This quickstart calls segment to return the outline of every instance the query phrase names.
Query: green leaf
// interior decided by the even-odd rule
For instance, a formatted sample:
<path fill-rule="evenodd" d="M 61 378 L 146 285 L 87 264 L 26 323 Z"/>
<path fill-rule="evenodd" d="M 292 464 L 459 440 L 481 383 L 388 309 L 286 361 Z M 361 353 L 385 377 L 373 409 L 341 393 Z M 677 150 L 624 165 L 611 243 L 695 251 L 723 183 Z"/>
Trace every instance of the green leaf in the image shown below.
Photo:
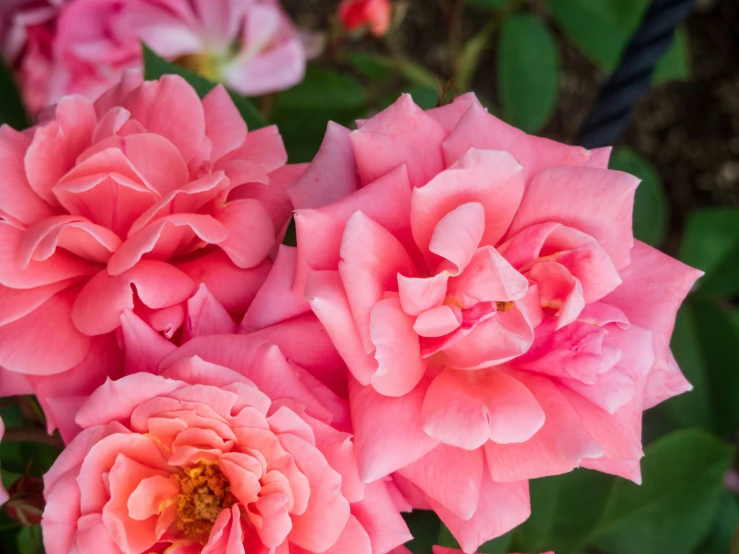
<path fill-rule="evenodd" d="M 669 212 L 668 199 L 661 180 L 655 168 L 641 156 L 632 150 L 627 148 L 616 149 L 610 160 L 610 168 L 626 172 L 636 176 L 642 180 L 636 192 L 633 220 L 634 234 L 636 238 L 653 246 L 658 247 L 664 240 L 667 231 Z"/>
<path fill-rule="evenodd" d="M 465 0 L 467 5 L 476 8 L 490 10 L 496 10 L 501 8 L 509 4 L 511 0 Z"/>
<path fill-rule="evenodd" d="M 510 532 L 485 543 L 478 548 L 476 552 L 480 554 L 508 554 L 512 539 L 512 533 Z M 460 546 L 447 527 L 442 522 L 438 539 L 436 544 L 449 548 L 461 550 Z"/>
<path fill-rule="evenodd" d="M 611 73 L 615 68 L 621 54 L 633 33 L 637 28 L 650 0 L 547 0 L 551 12 L 556 22 L 564 33 L 581 52 L 604 72 Z M 685 79 L 688 75 L 687 51 L 684 32 L 668 51 L 659 63 L 654 77 L 657 82 L 671 79 Z"/>
<path fill-rule="evenodd" d="M 167 74 L 173 74 L 181 76 L 194 88 L 198 95 L 202 98 L 217 84 L 180 66 L 171 63 L 158 56 L 146 46 L 142 45 L 144 57 L 144 73 L 147 80 L 157 79 Z M 250 130 L 255 130 L 266 126 L 267 122 L 264 117 L 248 99 L 234 92 L 229 90 L 229 94 L 239 112 Z"/>
<path fill-rule="evenodd" d="M 437 544 L 436 540 L 439 534 L 440 528 L 440 523 L 439 519 L 433 511 L 414 510 L 410 513 L 402 514 L 414 539 L 404 545 L 414 554 L 430 554 L 433 545 Z"/>
<path fill-rule="evenodd" d="M 410 84 L 431 87 L 436 87 L 438 82 L 438 77 L 422 66 L 408 59 L 404 59 L 399 62 L 398 70 Z"/>
<path fill-rule="evenodd" d="M 696 550 L 701 554 L 736 554 L 739 550 L 739 507 L 735 498 L 725 490 L 722 495 L 717 517 L 713 528 L 705 542 Z"/>
<path fill-rule="evenodd" d="M 292 88 L 277 94 L 271 114 L 271 120 L 279 126 L 292 163 L 310 161 L 318 150 L 324 135 L 327 122 L 331 120 L 346 126 L 366 111 L 367 95 L 363 86 L 355 79 L 347 75 L 326 69 L 310 67 L 303 82 Z"/>
<path fill-rule="evenodd" d="M 723 489 L 723 476 L 731 464 L 735 453 L 733 448 L 703 431 L 688 428 L 664 437 L 647 448 L 642 463 L 643 485 L 639 486 L 625 480 L 617 480 L 602 516 L 589 542 L 608 554 L 650 554 L 666 552 L 673 554 L 688 554 L 708 535 L 719 505 Z"/>
<path fill-rule="evenodd" d="M 614 481 L 613 477 L 599 472 L 579 469 L 572 472 L 558 476 L 530 481 L 530 490 L 532 514 L 526 522 L 514 531 L 514 545 L 519 552 L 541 552 L 553 550 L 560 554 L 575 552 L 583 543 L 599 519 L 608 500 Z"/>
<path fill-rule="evenodd" d="M 384 56 L 361 52 L 348 53 L 348 61 L 355 70 L 364 75 L 376 81 L 385 81 L 391 72 L 393 65 L 392 59 Z"/>
<path fill-rule="evenodd" d="M 0 57 L 0 100 L 0 124 L 7 124 L 17 130 L 21 130 L 29 126 L 29 120 L 22 99 L 11 70 Z"/>
<path fill-rule="evenodd" d="M 739 293 L 739 208 L 729 207 L 697 209 L 688 217 L 680 252 L 680 259 L 687 264 L 705 271 L 706 275 L 697 282 L 701 291 L 722 295 L 729 295 Z"/>
<path fill-rule="evenodd" d="M 40 525 L 32 525 L 34 526 L 23 527 L 17 535 L 17 542 L 18 554 L 43 554 L 44 550 L 42 542 L 42 535 Z"/>
<path fill-rule="evenodd" d="M 690 69 L 690 55 L 689 46 L 686 29 L 682 27 L 677 29 L 674 42 L 659 62 L 657 63 L 653 77 L 653 82 L 659 83 L 671 80 L 680 80 L 684 81 L 689 79 L 691 74 Z"/>
<path fill-rule="evenodd" d="M 505 120 L 527 132 L 536 132 L 548 121 L 556 103 L 558 87 L 559 60 L 556 43 L 548 28 L 537 18 L 526 14 L 519 14 L 506 19 L 501 30 L 498 53 L 498 90 Z"/>

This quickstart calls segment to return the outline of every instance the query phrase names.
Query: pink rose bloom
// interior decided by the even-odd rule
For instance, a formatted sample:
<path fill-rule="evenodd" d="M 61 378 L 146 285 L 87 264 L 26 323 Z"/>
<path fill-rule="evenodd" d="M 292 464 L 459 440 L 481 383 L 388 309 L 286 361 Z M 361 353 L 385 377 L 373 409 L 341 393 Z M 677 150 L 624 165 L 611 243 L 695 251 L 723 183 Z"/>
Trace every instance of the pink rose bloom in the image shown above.
<path fill-rule="evenodd" d="M 8 493 L 0 482 L 0 505 L 1 505 L 8 501 L 9 497 Z M 4 435 L 5 429 L 4 422 L 0 417 L 0 442 Z"/>
<path fill-rule="evenodd" d="M 74 412 L 72 407 L 55 403 L 57 397 L 78 395 L 77 404 L 109 376 L 120 376 L 125 368 L 116 337 L 124 311 L 131 311 L 168 339 L 182 341 L 202 331 L 193 327 L 193 318 L 204 310 L 219 309 L 238 320 L 242 317 L 271 266 L 268 256 L 290 215 L 291 207 L 284 188 L 302 169 L 285 166 L 286 153 L 276 128 L 271 127 L 247 133 L 247 128 L 225 90 L 219 85 L 202 100 L 181 77 L 171 76 L 144 84 L 137 73 L 127 73 L 121 84 L 93 103 L 77 95 L 63 98 L 44 123 L 21 134 L 6 126 L 0 128 L 0 158 L 5 171 L 0 216 L 0 395 L 36 392 L 53 427 L 57 413 Z"/>
<path fill-rule="evenodd" d="M 523 522 L 529 515 L 528 479 L 564 473 L 580 465 L 640 481 L 642 411 L 690 388 L 670 353 L 669 342 L 677 309 L 700 273 L 632 238 L 632 210 L 637 178 L 607 168 L 609 149 L 589 151 L 526 135 L 488 114 L 473 95 L 465 95 L 446 107 L 424 112 L 407 96 L 351 132 L 333 123 L 315 160 L 290 191 L 295 206 L 298 247 L 292 295 L 304 293 L 350 370 L 350 400 L 362 481 L 371 482 L 392 473 L 414 506 L 434 509 L 467 552 Z"/>
<path fill-rule="evenodd" d="M 270 553 L 385 554 L 411 538 L 384 481 L 366 485 L 359 480 L 353 443 L 348 431 L 348 406 L 342 400 L 261 334 L 246 336 L 230 335 L 199 337 L 165 357 L 157 367 L 161 375 L 139 373 L 108 382 L 93 393 L 77 413 L 76 422 L 84 429 L 68 446 L 45 477 L 46 508 L 42 525 L 47 554 L 96 554 L 164 554 L 266 554 Z M 137 349 L 150 364 L 158 358 L 156 346 L 142 335 Z M 296 356 L 297 360 L 310 366 L 316 352 Z M 291 333 L 296 323 L 291 323 L 282 331 Z"/>
<path fill-rule="evenodd" d="M 391 21 L 392 7 L 389 0 L 343 0 L 339 6 L 338 16 L 345 29 L 351 32 L 365 28 L 369 28 L 375 36 L 382 36 L 387 32 Z"/>
<path fill-rule="evenodd" d="M 62 9 L 24 10 L 14 26 L 24 32 L 15 32 L 12 44 L 5 47 L 6 58 L 17 61 L 17 71 L 29 109 L 35 113 L 45 106 L 53 104 L 65 95 L 77 93 L 93 100 L 120 80 L 122 73 L 129 68 L 142 69 L 142 41 L 159 55 L 191 69 L 209 79 L 223 82 L 244 95 L 257 95 L 281 90 L 297 84 L 303 79 L 307 57 L 311 55 L 310 38 L 297 30 L 276 0 L 239 0 L 235 1 L 187 0 L 77 0 L 67 3 Z"/>

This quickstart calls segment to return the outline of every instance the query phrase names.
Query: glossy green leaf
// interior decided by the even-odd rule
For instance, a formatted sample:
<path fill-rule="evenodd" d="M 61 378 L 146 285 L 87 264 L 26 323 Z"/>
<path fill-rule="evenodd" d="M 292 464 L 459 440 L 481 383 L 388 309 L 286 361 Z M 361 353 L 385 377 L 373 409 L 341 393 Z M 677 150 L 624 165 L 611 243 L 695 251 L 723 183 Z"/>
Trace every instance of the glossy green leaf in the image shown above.
<path fill-rule="evenodd" d="M 541 552 L 554 550 L 559 554 L 565 554 L 577 551 L 586 539 L 600 518 L 614 483 L 614 477 L 602 473 L 583 469 L 579 469 L 559 476 L 532 480 L 530 484 L 532 515 L 526 522 L 514 531 L 514 545 L 518 552 Z"/>
<path fill-rule="evenodd" d="M 636 238 L 653 246 L 658 247 L 664 240 L 668 228 L 669 208 L 668 199 L 661 180 L 655 168 L 645 159 L 633 150 L 625 148 L 615 150 L 610 161 L 610 168 L 626 172 L 636 176 L 642 180 L 637 190 L 635 198 L 633 220 L 634 234 Z"/>
<path fill-rule="evenodd" d="M 334 121 L 343 125 L 349 125 L 358 117 L 364 114 L 367 104 L 367 95 L 365 89 L 356 79 L 338 72 L 320 68 L 310 67 L 307 72 L 304 81 L 292 88 L 277 94 L 270 116 L 271 120 L 278 125 L 288 151 L 291 162 L 303 162 L 311 160 L 319 148 L 324 135 L 328 121 Z"/>
<path fill-rule="evenodd" d="M 714 525 L 707 539 L 697 550 L 700 554 L 735 554 L 739 553 L 739 506 L 736 498 L 726 491 L 722 494 L 720 505 Z"/>
<path fill-rule="evenodd" d="M 707 274 L 699 280 L 698 285 L 702 291 L 717 294 L 726 295 L 739 293 L 739 208 L 730 207 L 696 209 L 689 216 L 684 233 L 680 254 L 680 259 L 689 265 L 703 270 Z"/>
<path fill-rule="evenodd" d="M 628 41 L 638 26 L 650 0 L 547 0 L 551 12 L 556 22 L 565 34 L 581 52 L 604 72 L 609 73 L 613 71 Z M 654 79 L 658 81 L 673 79 L 685 79 L 690 75 L 685 36 L 682 31 L 656 68 Z"/>
<path fill-rule="evenodd" d="M 512 531 L 503 535 L 485 543 L 478 548 L 476 552 L 480 554 L 508 554 L 512 539 Z M 438 539 L 436 544 L 442 546 L 461 550 L 460 546 L 447 527 L 442 522 Z"/>
<path fill-rule="evenodd" d="M 412 512 L 403 514 L 405 520 L 414 539 L 404 545 L 414 554 L 430 554 L 433 545 L 438 543 L 436 541 L 440 531 L 440 521 L 434 512 L 421 510 L 413 510 Z"/>
<path fill-rule="evenodd" d="M 724 474 L 732 462 L 735 454 L 735 449 L 701 430 L 689 429 L 676 432 L 663 438 L 649 446 L 641 463 L 643 484 L 639 486 L 625 480 L 617 480 L 598 524 L 588 542 L 595 545 L 599 550 L 611 554 L 653 554 L 657 553 L 690 554 L 697 545 L 701 543 L 710 531 L 721 500 Z"/>
<path fill-rule="evenodd" d="M 0 124 L 7 124 L 19 131 L 29 126 L 29 122 L 21 96 L 11 70 L 0 57 Z"/>
<path fill-rule="evenodd" d="M 171 63 L 158 56 L 144 45 L 144 72 L 146 80 L 153 80 L 167 74 L 174 74 L 183 77 L 196 91 L 201 98 L 205 96 L 217 84 L 180 66 Z M 232 91 L 228 91 L 239 112 L 251 131 L 266 126 L 267 122 L 263 115 L 258 111 L 251 101 Z"/>
<path fill-rule="evenodd" d="M 498 53 L 498 89 L 504 117 L 509 123 L 528 132 L 536 132 L 547 122 L 556 104 L 558 89 L 559 59 L 556 43 L 548 28 L 538 18 L 525 14 L 519 14 L 506 19 L 500 33 Z"/>

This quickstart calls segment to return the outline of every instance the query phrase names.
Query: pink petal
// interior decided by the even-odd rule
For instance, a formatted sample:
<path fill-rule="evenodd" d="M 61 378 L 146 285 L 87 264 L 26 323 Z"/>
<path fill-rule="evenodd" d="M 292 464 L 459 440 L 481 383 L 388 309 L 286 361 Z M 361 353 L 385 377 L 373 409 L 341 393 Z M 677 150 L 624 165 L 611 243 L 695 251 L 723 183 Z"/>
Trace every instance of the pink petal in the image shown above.
<path fill-rule="evenodd" d="M 414 484 L 428 497 L 438 503 L 461 519 L 468 520 L 474 515 L 480 501 L 480 492 L 483 476 L 484 456 L 482 450 L 466 450 L 442 444 L 420 459 L 399 470 L 400 474 Z"/>
<path fill-rule="evenodd" d="M 543 410 L 530 391 L 520 382 L 497 368 L 482 371 L 468 372 L 445 370 L 432 381 L 424 400 L 422 414 L 425 432 L 446 444 L 470 450 L 478 448 L 489 440 L 503 444 L 526 442 L 543 426 L 545 417 Z"/>
<path fill-rule="evenodd" d="M 368 353 L 375 351 L 370 336 L 370 314 L 377 303 L 382 300 L 385 292 L 394 289 L 398 273 L 415 274 L 415 266 L 405 249 L 393 235 L 361 211 L 357 211 L 347 221 L 341 243 L 339 270 L 355 324 L 361 339 L 364 350 Z"/>
<path fill-rule="evenodd" d="M 3 167 L 3 185 L 0 189 L 0 212 L 7 214 L 25 224 L 29 224 L 40 219 L 52 216 L 53 212 L 50 206 L 39 197 L 30 186 L 26 177 L 26 171 L 24 165 L 24 157 L 27 149 L 31 143 L 31 139 L 4 124 L 0 129 L 0 167 Z"/>
<path fill-rule="evenodd" d="M 151 133 L 161 135 L 171 141 L 180 151 L 185 162 L 189 162 L 197 151 L 205 135 L 205 119 L 203 106 L 195 91 L 183 78 L 173 75 L 165 75 L 158 81 L 148 81 L 128 95 L 121 106 L 130 111 L 132 118 L 138 121 Z"/>
<path fill-rule="evenodd" d="M 359 185 L 354 155 L 349 138 L 351 131 L 333 122 L 329 122 L 321 147 L 304 174 L 287 190 L 292 202 L 296 209 L 318 208 L 344 198 L 357 190 Z"/>
<path fill-rule="evenodd" d="M 90 348 L 90 339 L 81 333 L 72 323 L 70 312 L 80 289 L 76 286 L 57 293 L 30 313 L 8 324 L 0 326 L 0 366 L 8 370 L 31 375 L 48 375 L 64 372 L 74 367 L 84 359 Z"/>
<path fill-rule="evenodd" d="M 211 160 L 219 160 L 242 145 L 247 136 L 247 127 L 225 88 L 221 85 L 217 85 L 202 99 L 205 121 L 205 133 L 212 143 Z"/>
<path fill-rule="evenodd" d="M 427 109 L 426 114 L 434 119 L 444 127 L 448 132 L 452 132 L 466 112 L 473 106 L 483 109 L 475 94 L 470 92 L 457 97 L 449 104 L 428 110 Z"/>
<path fill-rule="evenodd" d="M 229 172 L 229 162 L 238 161 L 244 161 L 256 167 L 265 174 L 269 174 L 282 167 L 287 163 L 287 155 L 282 138 L 277 127 L 273 125 L 256 130 L 250 131 L 239 148 L 227 154 L 224 158 L 217 162 L 216 167 L 225 170 L 231 180 L 235 181 Z M 249 181 L 236 180 L 235 185 L 244 184 Z"/>
<path fill-rule="evenodd" d="M 444 153 L 447 164 L 451 165 L 467 153 L 470 148 L 505 151 L 510 153 L 524 166 L 523 173 L 524 181 L 529 182 L 533 176 L 549 167 L 595 165 L 595 160 L 601 161 L 603 154 L 598 150 L 591 151 L 575 146 L 568 146 L 548 139 L 531 136 L 505 123 L 489 113 L 478 103 L 472 103 L 443 145 Z"/>
<path fill-rule="evenodd" d="M 470 202 L 459 206 L 451 211 L 440 220 L 435 228 L 429 244 L 429 251 L 442 257 L 455 266 L 455 275 L 459 274 L 465 269 L 472 259 L 479 245 L 485 230 L 485 211 L 482 204 L 475 202 Z"/>
<path fill-rule="evenodd" d="M 444 271 L 429 278 L 423 278 L 407 277 L 398 273 L 398 288 L 401 305 L 404 311 L 410 315 L 418 315 L 427 310 L 442 304 L 447 294 L 447 283 L 449 276 L 448 272 Z"/>
<path fill-rule="evenodd" d="M 496 249 L 490 246 L 485 246 L 475 252 L 467 269 L 460 275 L 450 279 L 448 285 L 448 299 L 464 308 L 469 308 L 481 302 L 503 302 L 520 300 L 525 296 L 529 285 L 528 279 L 515 270 L 504 257 L 500 255 Z"/>
<path fill-rule="evenodd" d="M 226 310 L 213 296 L 205 285 L 201 284 L 195 294 L 187 300 L 187 317 L 184 330 L 184 341 L 194 337 L 217 334 L 232 334 L 236 332 L 237 326 Z"/>
<path fill-rule="evenodd" d="M 505 233 L 521 201 L 523 193 L 523 181 L 521 173 L 521 167 L 512 156 L 504 152 L 471 150 L 452 166 L 435 177 L 424 187 L 414 189 L 412 202 L 411 221 L 414 239 L 424 253 L 428 250 L 435 228 L 444 216 L 462 204 L 473 202 L 479 203 L 484 207 L 485 223 L 485 231 L 481 241 L 481 245 L 495 245 Z"/>
<path fill-rule="evenodd" d="M 397 397 L 405 395 L 412 391 L 425 375 L 426 363 L 421 356 L 419 338 L 413 327 L 415 319 L 402 311 L 399 299 L 391 298 L 379 301 L 371 311 L 370 322 L 370 333 L 372 342 L 376 348 L 375 357 L 379 367 L 370 379 L 371 384 L 380 394 Z"/>
<path fill-rule="evenodd" d="M 360 477 L 364 483 L 373 482 L 405 466 L 422 457 L 438 445 L 438 441 L 430 437 L 423 431 L 421 417 L 421 408 L 425 394 L 424 387 L 418 387 L 408 394 L 398 399 L 381 395 L 371 387 L 362 385 L 350 378 L 349 391 Z M 403 424 L 397 425 L 400 420 Z"/>
<path fill-rule="evenodd" d="M 125 371 L 127 375 L 140 372 L 157 373 L 159 362 L 177 348 L 175 344 L 164 338 L 145 323 L 130 309 L 124 309 L 120 317 L 120 321 L 125 355 Z"/>
<path fill-rule="evenodd" d="M 552 380 L 516 372 L 515 376 L 527 387 L 543 410 L 545 417 L 544 425 L 531 438 L 524 442 L 503 444 L 489 441 L 484 445 L 486 459 L 492 479 L 497 482 L 513 482 L 566 473 L 579 466 L 584 458 L 597 458 L 604 452 L 598 443 L 583 425 L 578 415 L 560 391 L 558 385 Z"/>
<path fill-rule="evenodd" d="M 142 176 L 146 185 L 163 196 L 180 188 L 189 180 L 189 173 L 185 162 L 176 146 L 165 137 L 151 133 L 143 133 L 125 136 L 121 141 L 121 149 L 133 166 Z"/>
<path fill-rule="evenodd" d="M 236 266 L 244 269 L 253 268 L 265 259 L 275 243 L 275 229 L 269 214 L 258 200 L 234 200 L 216 212 L 214 217 L 228 230 L 228 237 L 217 244 L 228 255 Z"/>
<path fill-rule="evenodd" d="M 466 521 L 458 517 L 438 503 L 430 499 L 430 504 L 460 544 L 464 552 L 473 552 L 482 544 L 507 532 L 520 524 L 528 518 L 531 512 L 529 498 L 528 481 L 519 481 L 511 483 L 495 483 L 486 472 L 484 472 L 480 494 L 480 503 L 473 517 Z"/>
<path fill-rule="evenodd" d="M 334 271 L 316 271 L 310 273 L 305 288 L 305 296 L 308 300 L 313 311 L 324 326 L 337 350 L 346 363 L 353 376 L 363 384 L 369 384 L 372 377 L 378 369 L 377 361 L 367 354 L 362 345 L 360 337 L 353 319 L 349 303 L 338 272 Z"/>
<path fill-rule="evenodd" d="M 220 250 L 215 250 L 190 261 L 178 265 L 177 267 L 197 283 L 205 284 L 213 295 L 237 320 L 243 316 L 267 277 L 271 267 L 270 263 L 266 261 L 251 269 L 242 269 L 235 266 L 224 252 Z"/>
<path fill-rule="evenodd" d="M 351 514 L 341 534 L 334 544 L 321 554 L 342 554 L 350 552 L 353 554 L 374 554 L 373 546 L 369 535 L 362 525 L 354 515 Z M 309 554 L 305 551 L 300 549 L 296 554 Z M 290 545 L 290 552 L 293 552 L 294 546 Z"/>
<path fill-rule="evenodd" d="M 413 325 L 413 330 L 419 335 L 425 337 L 441 337 L 450 333 L 457 329 L 462 323 L 462 319 L 461 310 L 446 305 L 442 305 L 428 310 L 420 314 Z"/>
<path fill-rule="evenodd" d="M 592 168 L 576 168 L 560 167 L 546 170 L 537 175 L 529 185 L 509 231 L 509 237 L 533 224 L 555 221 L 579 230 L 595 238 L 608 253 L 618 269 L 628 265 L 633 244 L 632 225 L 633 201 L 638 179 L 622 172 Z"/>
<path fill-rule="evenodd" d="M 533 266 L 530 272 L 531 279 L 538 284 L 539 296 L 542 307 L 557 309 L 558 322 L 556 327 L 559 329 L 575 321 L 585 306 L 585 301 L 582 285 L 578 279 L 572 275 L 566 267 L 556 262 L 539 262 Z"/>
<path fill-rule="evenodd" d="M 42 305 L 56 294 L 74 284 L 75 280 L 70 280 L 66 281 L 62 281 L 48 285 L 22 290 L 0 286 L 0 326 L 13 322 L 29 314 Z"/>
<path fill-rule="evenodd" d="M 112 331 L 120 326 L 120 317 L 124 310 L 134 308 L 134 287 L 137 296 L 148 308 L 159 309 L 183 302 L 195 292 L 196 285 L 189 277 L 175 267 L 160 261 L 140 261 L 134 268 L 114 277 L 105 272 L 100 272 L 83 287 L 72 309 L 71 317 L 78 329 L 89 335 L 98 335 Z"/>
<path fill-rule="evenodd" d="M 292 216 L 293 208 L 287 192 L 288 186 L 301 176 L 305 168 L 304 164 L 296 164 L 283 166 L 270 173 L 266 184 L 253 181 L 238 187 L 229 194 L 229 201 L 248 199 L 260 202 L 268 213 L 276 231 L 283 230 Z"/>
<path fill-rule="evenodd" d="M 404 164 L 407 168 L 410 184 L 415 187 L 421 187 L 445 168 L 441 148 L 441 144 L 447 134 L 443 127 L 430 117 L 414 103 L 410 95 L 404 94 L 391 106 L 366 122 L 359 131 L 354 132 L 350 136 L 360 178 L 363 186 L 378 179 L 389 172 Z"/>
<path fill-rule="evenodd" d="M 178 483 L 171 478 L 160 475 L 144 478 L 138 485 L 128 498 L 127 506 L 130 518 L 139 521 L 144 521 L 150 517 L 159 515 L 163 509 L 162 506 L 169 501 L 174 501 L 180 492 L 180 487 Z"/>
<path fill-rule="evenodd" d="M 412 539 L 412 535 L 396 507 L 385 483 L 378 481 L 366 486 L 366 493 L 361 501 L 352 504 L 351 508 L 352 512 L 369 536 L 372 546 L 372 552 L 388 552 Z"/>

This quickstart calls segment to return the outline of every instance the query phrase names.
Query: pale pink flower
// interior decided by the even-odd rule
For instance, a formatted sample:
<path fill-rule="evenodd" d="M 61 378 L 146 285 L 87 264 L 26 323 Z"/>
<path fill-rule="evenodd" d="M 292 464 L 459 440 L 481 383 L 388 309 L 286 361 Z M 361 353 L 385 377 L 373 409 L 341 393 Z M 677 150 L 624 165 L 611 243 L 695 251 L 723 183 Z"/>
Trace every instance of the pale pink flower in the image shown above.
<path fill-rule="evenodd" d="M 637 178 L 607 168 L 609 149 L 589 151 L 526 135 L 488 114 L 473 95 L 465 95 L 446 107 L 424 112 L 407 95 L 353 132 L 331 123 L 320 151 L 302 178 L 289 190 L 296 208 L 297 256 L 295 265 L 277 263 L 263 293 L 293 281 L 293 290 L 274 297 L 274 311 L 292 315 L 306 308 L 297 300 L 304 294 L 351 371 L 349 390 L 361 478 L 367 483 L 391 473 L 414 507 L 434 508 L 467 552 L 523 522 L 529 515 L 528 479 L 563 473 L 581 465 L 640 481 L 642 411 L 690 388 L 668 349 L 675 313 L 700 273 L 632 238 L 632 208 Z M 255 302 L 244 321 L 257 327 L 269 317 L 265 302 Z"/>
<path fill-rule="evenodd" d="M 47 554 L 92 554 L 100 552 L 130 554 L 267 553 L 385 554 L 411 538 L 384 481 L 366 485 L 359 480 L 353 444 L 348 429 L 348 406 L 342 400 L 268 340 L 264 333 L 246 336 L 228 335 L 197 337 L 156 364 L 161 375 L 139 373 L 106 383 L 91 395 L 75 418 L 83 430 L 66 448 L 45 478 L 47 504 L 42 525 Z M 136 337 L 148 363 L 157 363 L 157 348 L 143 336 Z M 306 353 L 299 361 L 311 364 L 311 353 Z M 294 321 L 283 331 L 294 332 Z"/>
<path fill-rule="evenodd" d="M 143 83 L 138 73 L 128 73 L 120 84 L 93 103 L 77 95 L 63 98 L 42 124 L 21 134 L 6 126 L 0 128 L 0 158 L 4 172 L 0 213 L 0 395 L 36 392 L 53 427 L 57 414 L 75 410 L 54 400 L 62 395 L 78 394 L 77 404 L 108 376 L 121 375 L 124 367 L 116 336 L 124 311 L 131 310 L 167 338 L 181 341 L 203 331 L 193 327 L 193 318 L 205 309 L 218 309 L 240 320 L 270 268 L 268 256 L 292 211 L 284 188 L 302 169 L 285 166 L 286 154 L 279 134 L 274 126 L 249 132 L 224 88 L 218 86 L 201 101 L 193 89 L 179 76 Z"/>

